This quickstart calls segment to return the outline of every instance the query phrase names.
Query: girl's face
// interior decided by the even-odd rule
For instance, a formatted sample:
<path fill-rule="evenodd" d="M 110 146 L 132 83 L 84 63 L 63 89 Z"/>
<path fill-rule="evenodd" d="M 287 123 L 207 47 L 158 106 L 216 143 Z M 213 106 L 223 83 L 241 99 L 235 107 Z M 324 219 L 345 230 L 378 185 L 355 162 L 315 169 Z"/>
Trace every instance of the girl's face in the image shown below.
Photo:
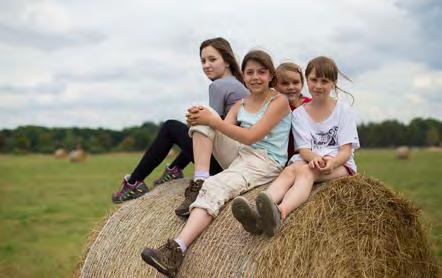
<path fill-rule="evenodd" d="M 303 86 L 301 76 L 299 72 L 292 71 L 288 70 L 284 70 L 279 76 L 278 74 L 278 81 L 276 86 L 276 90 L 281 93 L 285 95 L 286 95 L 290 102 L 296 101 L 299 97 L 301 93 Z"/>
<path fill-rule="evenodd" d="M 307 77 L 307 84 L 309 91 L 312 96 L 313 99 L 318 98 L 328 98 L 330 95 L 331 91 L 335 88 L 336 82 L 330 80 L 330 79 L 323 77 L 318 77 L 317 78 L 316 73 L 314 68 L 309 75 Z"/>
<path fill-rule="evenodd" d="M 266 92 L 269 88 L 269 84 L 273 77 L 270 73 L 270 71 L 261 64 L 253 60 L 249 60 L 246 64 L 244 70 L 244 81 L 246 86 L 252 94 L 255 93 L 259 93 Z"/>
<path fill-rule="evenodd" d="M 203 70 L 207 77 L 212 81 L 223 77 L 228 74 L 229 65 L 224 61 L 221 55 L 215 48 L 211 46 L 206 46 L 208 47 L 203 48 L 201 52 L 201 62 Z"/>

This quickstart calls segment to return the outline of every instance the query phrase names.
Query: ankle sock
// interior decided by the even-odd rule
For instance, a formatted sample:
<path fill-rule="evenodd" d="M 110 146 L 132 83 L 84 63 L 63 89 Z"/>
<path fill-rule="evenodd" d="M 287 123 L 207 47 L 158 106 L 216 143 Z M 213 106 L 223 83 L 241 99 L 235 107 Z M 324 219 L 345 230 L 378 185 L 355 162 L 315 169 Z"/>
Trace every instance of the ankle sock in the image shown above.
<path fill-rule="evenodd" d="M 174 240 L 179 246 L 183 253 L 186 251 L 187 247 L 185 243 L 181 240 L 177 238 L 178 239 L 174 239 Z"/>
<path fill-rule="evenodd" d="M 195 171 L 194 176 L 194 180 L 206 180 L 210 175 L 208 171 Z"/>

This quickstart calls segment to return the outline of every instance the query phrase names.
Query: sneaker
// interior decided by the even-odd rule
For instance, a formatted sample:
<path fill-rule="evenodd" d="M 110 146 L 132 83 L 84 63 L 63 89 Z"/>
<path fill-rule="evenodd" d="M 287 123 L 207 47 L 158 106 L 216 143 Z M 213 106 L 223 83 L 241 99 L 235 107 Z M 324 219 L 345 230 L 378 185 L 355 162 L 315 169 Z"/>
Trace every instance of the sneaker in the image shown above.
<path fill-rule="evenodd" d="M 275 235 L 280 228 L 282 221 L 281 217 L 281 213 L 277 205 L 273 201 L 269 195 L 265 191 L 258 194 L 256 200 L 256 204 L 258 212 L 261 218 L 263 231 L 266 235 L 271 236 Z"/>
<path fill-rule="evenodd" d="M 167 243 L 157 249 L 146 248 L 142 251 L 141 256 L 144 261 L 155 268 L 161 273 L 170 277 L 175 277 L 182 262 L 184 258 L 184 254 L 178 244 L 173 239 L 168 239 Z"/>
<path fill-rule="evenodd" d="M 116 203 L 121 203 L 128 200 L 135 199 L 143 195 L 149 191 L 148 188 L 144 182 L 140 181 L 135 182 L 135 184 L 130 184 L 128 181 L 130 177 L 130 175 L 126 175 L 123 179 L 122 183 L 121 184 L 121 190 L 112 194 L 112 202 L 118 204 Z"/>
<path fill-rule="evenodd" d="M 154 181 L 153 185 L 156 186 L 175 179 L 179 179 L 184 177 L 182 170 L 176 166 L 171 169 L 167 166 L 166 167 L 162 174 L 158 179 Z"/>
<path fill-rule="evenodd" d="M 185 200 L 181 203 L 177 209 L 175 209 L 175 212 L 177 216 L 186 217 L 190 214 L 189 207 L 196 199 L 202 186 L 204 182 L 203 180 L 195 180 L 197 181 L 190 180 L 189 186 L 185 189 Z"/>
<path fill-rule="evenodd" d="M 259 215 L 255 209 L 251 207 L 247 200 L 243 197 L 239 196 L 234 199 L 232 203 L 232 211 L 233 215 L 242 225 L 245 230 L 251 234 L 258 235 L 262 234 L 261 221 Z"/>

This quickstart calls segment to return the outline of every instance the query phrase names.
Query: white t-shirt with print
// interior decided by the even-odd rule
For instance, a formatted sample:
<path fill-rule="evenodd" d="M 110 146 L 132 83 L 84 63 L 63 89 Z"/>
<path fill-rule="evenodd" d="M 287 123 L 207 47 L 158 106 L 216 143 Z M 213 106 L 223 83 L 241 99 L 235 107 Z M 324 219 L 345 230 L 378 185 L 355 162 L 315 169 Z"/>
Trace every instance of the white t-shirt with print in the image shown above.
<path fill-rule="evenodd" d="M 298 150 L 302 148 L 306 148 L 321 156 L 330 156 L 335 157 L 338 153 L 340 145 L 352 143 L 352 155 L 345 164 L 356 173 L 357 169 L 354 159 L 354 150 L 360 147 L 356 123 L 356 116 L 353 109 L 345 103 L 338 100 L 334 109 L 330 116 L 325 120 L 321 122 L 314 122 L 305 109 L 303 105 L 293 111 L 292 124 L 292 128 L 295 144 L 295 149 Z M 299 154 L 295 154 L 291 159 L 291 162 L 303 160 Z"/>

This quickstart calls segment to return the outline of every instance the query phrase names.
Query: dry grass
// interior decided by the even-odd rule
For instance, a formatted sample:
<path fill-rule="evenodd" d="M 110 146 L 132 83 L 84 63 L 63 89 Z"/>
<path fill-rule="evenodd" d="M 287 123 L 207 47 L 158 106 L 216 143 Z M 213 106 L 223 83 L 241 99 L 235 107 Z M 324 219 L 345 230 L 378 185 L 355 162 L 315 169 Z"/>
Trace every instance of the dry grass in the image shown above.
<path fill-rule="evenodd" d="M 427 240 L 428 233 L 420 223 L 420 213 L 411 203 L 394 193 L 377 180 L 362 175 L 335 181 L 320 187 L 306 204 L 290 215 L 279 233 L 271 239 L 264 236 L 253 236 L 244 231 L 231 215 L 229 203 L 212 224 L 189 249 L 179 273 L 181 277 L 296 277 L 437 277 L 438 265 L 433 257 Z M 186 182 L 182 179 L 157 188 L 142 198 L 122 205 L 116 212 L 107 219 L 99 232 L 94 234 L 85 252 L 77 273 L 79 277 L 154 277 L 158 275 L 155 270 L 144 263 L 139 256 L 144 246 L 155 247 L 163 244 L 167 238 L 174 237 L 185 222 L 174 215 L 174 209 L 181 201 Z M 245 197 L 251 200 L 265 187 L 261 187 L 246 193 Z"/>

